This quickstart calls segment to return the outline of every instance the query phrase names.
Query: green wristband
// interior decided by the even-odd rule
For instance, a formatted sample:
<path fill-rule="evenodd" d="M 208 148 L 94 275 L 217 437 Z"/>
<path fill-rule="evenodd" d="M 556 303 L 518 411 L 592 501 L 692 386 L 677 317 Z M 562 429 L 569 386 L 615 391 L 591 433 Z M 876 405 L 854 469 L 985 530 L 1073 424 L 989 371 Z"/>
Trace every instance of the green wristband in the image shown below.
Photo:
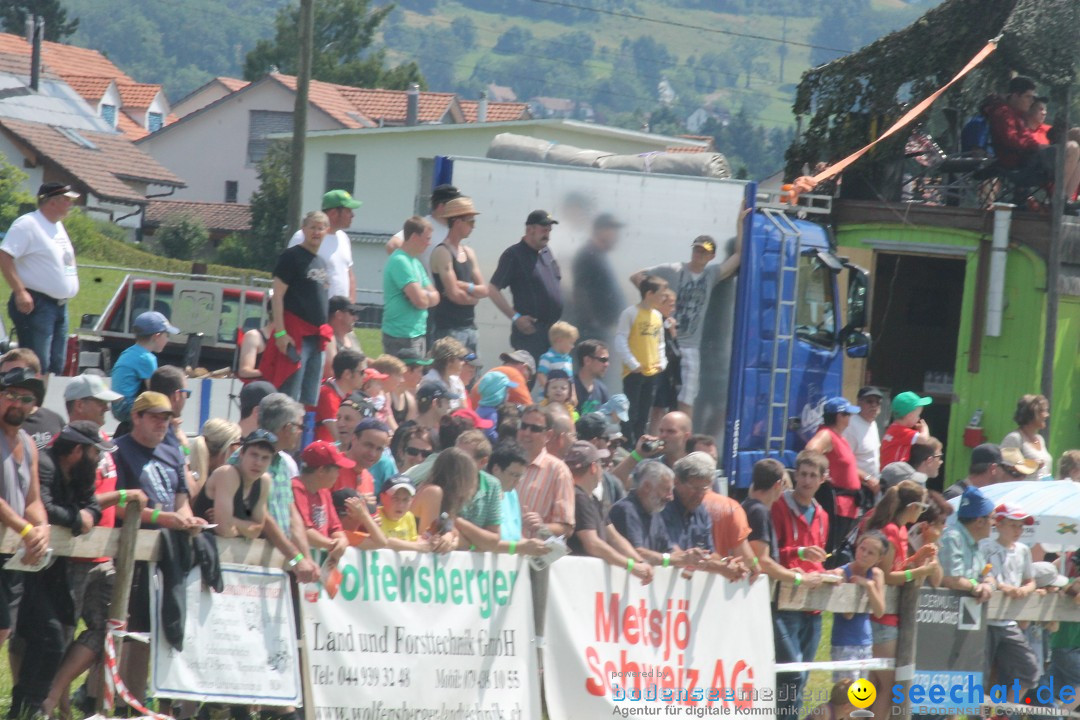
<path fill-rule="evenodd" d="M 913 581 L 913 574 L 910 569 L 906 569 L 904 572 L 905 579 L 905 583 L 909 583 Z"/>
<path fill-rule="evenodd" d="M 632 572 L 635 566 L 635 562 L 633 558 L 627 558 L 627 565 L 626 563 L 627 572 Z"/>
<path fill-rule="evenodd" d="M 120 489 L 118 492 L 118 496 L 119 498 L 117 503 L 120 508 L 124 508 L 127 503 L 127 493 L 126 489 Z"/>
<path fill-rule="evenodd" d="M 630 453 L 630 457 L 637 462 L 641 463 L 643 459 L 636 449 Z"/>
<path fill-rule="evenodd" d="M 797 587 L 801 585 L 802 581 L 802 577 L 801 573 L 797 572 L 795 574 L 794 582 L 794 586 Z"/>
<path fill-rule="evenodd" d="M 155 508 L 151 514 L 150 521 L 152 524 L 156 524 L 161 513 L 161 508 Z"/>
<path fill-rule="evenodd" d="M 804 553 L 804 549 L 803 547 L 799 547 L 797 551 L 798 558 L 801 560 L 805 560 Z"/>
<path fill-rule="evenodd" d="M 279 330 L 272 335 L 275 339 L 283 337 L 287 335 L 287 332 L 284 330 Z"/>
<path fill-rule="evenodd" d="M 664 553 L 662 556 L 662 567 L 670 567 L 671 554 L 669 553 Z"/>
<path fill-rule="evenodd" d="M 760 565 L 760 561 L 758 557 L 754 556 L 752 559 L 752 566 L 756 567 Z"/>
<path fill-rule="evenodd" d="M 508 553 L 512 555 L 516 554 L 517 542 L 516 540 L 509 540 Z"/>

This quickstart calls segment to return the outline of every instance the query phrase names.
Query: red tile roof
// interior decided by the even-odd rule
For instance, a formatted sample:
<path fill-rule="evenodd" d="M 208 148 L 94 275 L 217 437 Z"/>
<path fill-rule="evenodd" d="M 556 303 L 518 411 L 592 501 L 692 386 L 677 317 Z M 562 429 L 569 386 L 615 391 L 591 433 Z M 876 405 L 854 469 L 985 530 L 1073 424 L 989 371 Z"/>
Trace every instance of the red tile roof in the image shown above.
<path fill-rule="evenodd" d="M 714 152 L 712 149 L 701 146 L 670 146 L 665 149 L 665 152 L 672 153 L 709 153 Z"/>
<path fill-rule="evenodd" d="M 232 92 L 239 90 L 249 85 L 249 82 L 241 79 L 221 76 L 215 78 L 215 80 L 223 85 Z"/>
<path fill-rule="evenodd" d="M 99 102 L 102 98 L 113 78 L 99 76 L 69 75 L 62 79 L 83 98 L 92 104 Z"/>
<path fill-rule="evenodd" d="M 344 86 L 316 80 L 312 80 L 309 87 L 309 102 L 333 118 L 347 128 L 354 128 L 371 127 L 377 124 L 369 120 L 341 91 L 351 89 Z M 296 77 L 279 74 L 270 75 L 292 91 L 296 92 Z"/>
<path fill-rule="evenodd" d="M 531 115 L 527 103 L 505 102 L 489 102 L 486 122 L 498 122 L 531 119 Z M 480 101 L 472 100 L 459 100 L 466 122 L 473 123 L 477 122 L 477 109 Z"/>
<path fill-rule="evenodd" d="M 129 140 L 134 141 L 138 140 L 150 134 L 148 130 L 139 124 L 126 113 L 120 110 L 117 114 L 116 129 L 125 135 Z"/>
<path fill-rule="evenodd" d="M 78 135 L 93 144 L 95 148 L 85 147 L 60 130 L 48 125 L 5 118 L 0 118 L 0 129 L 13 136 L 18 141 L 71 177 L 73 183 L 103 199 L 141 205 L 146 203 L 145 195 L 125 181 L 183 187 L 187 184 L 180 178 L 159 164 L 149 155 L 136 147 L 123 134 L 79 131 Z"/>
<path fill-rule="evenodd" d="M 208 231 L 240 232 L 251 229 L 251 215 L 250 206 L 236 203 L 219 203 L 173 200 L 155 200 L 148 203 L 144 215 L 144 226 L 158 227 L 171 217 L 191 216 L 199 219 Z"/>
<path fill-rule="evenodd" d="M 162 89 L 160 85 L 155 84 L 121 83 L 117 82 L 122 101 L 122 107 L 143 110 L 149 108 L 156 97 L 161 93 Z"/>
<path fill-rule="evenodd" d="M 42 45 L 42 58 L 44 65 L 60 76 L 68 75 L 110 77 L 120 82 L 133 83 L 134 81 L 101 53 L 95 50 L 47 41 Z M 24 37 L 7 33 L 0 33 L 0 53 L 10 53 L 31 56 L 31 46 Z"/>
<path fill-rule="evenodd" d="M 407 92 L 398 90 L 370 89 L 338 86 L 343 94 L 367 117 L 374 121 L 392 125 L 402 125 L 406 122 L 407 100 Z M 453 117 L 457 95 L 450 93 L 422 92 L 419 94 L 418 111 L 418 123 L 436 123 L 446 121 L 449 114 L 455 120 L 461 120 Z"/>

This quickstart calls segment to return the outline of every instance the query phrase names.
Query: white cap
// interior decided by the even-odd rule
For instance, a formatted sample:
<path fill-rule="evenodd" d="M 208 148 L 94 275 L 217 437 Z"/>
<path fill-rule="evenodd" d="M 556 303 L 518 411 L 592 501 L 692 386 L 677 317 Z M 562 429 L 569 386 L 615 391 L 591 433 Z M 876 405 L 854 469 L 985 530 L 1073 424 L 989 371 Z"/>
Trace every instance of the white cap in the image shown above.
<path fill-rule="evenodd" d="M 112 402 L 121 399 L 123 395 L 110 390 L 105 384 L 102 376 L 87 374 L 82 374 L 71 379 L 64 391 L 64 398 L 66 402 L 90 397 L 108 402 Z"/>

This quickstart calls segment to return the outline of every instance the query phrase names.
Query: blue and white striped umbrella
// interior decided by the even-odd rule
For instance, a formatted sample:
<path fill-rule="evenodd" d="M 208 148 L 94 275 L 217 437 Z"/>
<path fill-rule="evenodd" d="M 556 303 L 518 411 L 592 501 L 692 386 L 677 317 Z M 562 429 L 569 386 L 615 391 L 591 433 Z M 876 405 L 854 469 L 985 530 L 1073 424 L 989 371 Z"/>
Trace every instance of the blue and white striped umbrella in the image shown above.
<path fill-rule="evenodd" d="M 1036 523 L 1025 527 L 1020 540 L 1029 546 L 1037 543 L 1062 546 L 1069 548 L 1080 547 L 1080 483 L 1069 481 L 1011 481 L 980 488 L 981 492 L 996 505 L 1006 502 L 1017 506 L 1034 517 Z M 949 501 L 955 510 L 959 507 L 960 497 Z M 949 520 L 956 519 L 954 514 Z"/>

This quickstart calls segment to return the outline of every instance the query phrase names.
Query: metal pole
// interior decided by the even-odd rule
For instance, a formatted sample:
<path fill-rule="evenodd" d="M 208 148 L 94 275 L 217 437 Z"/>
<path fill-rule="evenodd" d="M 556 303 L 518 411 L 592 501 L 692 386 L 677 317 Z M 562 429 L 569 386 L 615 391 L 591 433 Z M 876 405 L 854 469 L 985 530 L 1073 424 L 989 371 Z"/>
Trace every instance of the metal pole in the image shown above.
<path fill-rule="evenodd" d="M 300 46 L 298 62 L 297 85 L 295 98 L 287 218 L 287 236 L 291 237 L 300 226 L 302 211 L 303 171 L 305 148 L 304 144 L 307 124 L 307 112 L 312 61 L 314 0 L 300 0 Z"/>
<path fill-rule="evenodd" d="M 131 587 L 134 571 L 137 540 L 141 522 L 140 517 L 143 506 L 141 500 L 133 498 L 126 503 L 125 515 L 121 529 L 118 549 L 114 560 L 115 570 L 115 582 L 109 608 L 109 619 L 127 623 L 128 609 Z M 121 667 L 122 641 L 116 644 L 117 668 Z M 101 712 L 104 695 L 99 686 L 96 696 L 98 700 L 98 712 Z M 106 668 L 101 676 L 104 682 L 104 672 L 110 672 Z"/>
<path fill-rule="evenodd" d="M 911 710 L 909 692 L 915 668 L 917 617 L 920 583 L 913 582 L 902 585 L 900 589 L 898 605 L 898 633 L 896 653 L 894 683 L 902 687 L 904 701 L 900 708 L 899 717 L 911 717 Z M 887 693 L 890 689 L 883 688 Z"/>
<path fill-rule="evenodd" d="M 1051 229 L 1047 265 L 1047 289 L 1046 322 L 1041 381 L 1042 394 L 1053 404 L 1053 375 L 1056 350 L 1059 298 L 1059 275 L 1062 251 L 1063 217 L 1066 200 L 1076 188 L 1064 188 L 1065 170 L 1064 166 L 1067 139 L 1066 130 L 1069 126 L 1069 104 L 1071 100 L 1071 87 L 1067 84 L 1053 91 L 1054 101 L 1061 110 L 1061 133 L 1056 146 L 1055 178 L 1051 209 Z M 1049 426 L 1046 431 L 1048 438 L 1050 430 Z M 1049 422 L 1054 422 L 1052 417 Z"/>

